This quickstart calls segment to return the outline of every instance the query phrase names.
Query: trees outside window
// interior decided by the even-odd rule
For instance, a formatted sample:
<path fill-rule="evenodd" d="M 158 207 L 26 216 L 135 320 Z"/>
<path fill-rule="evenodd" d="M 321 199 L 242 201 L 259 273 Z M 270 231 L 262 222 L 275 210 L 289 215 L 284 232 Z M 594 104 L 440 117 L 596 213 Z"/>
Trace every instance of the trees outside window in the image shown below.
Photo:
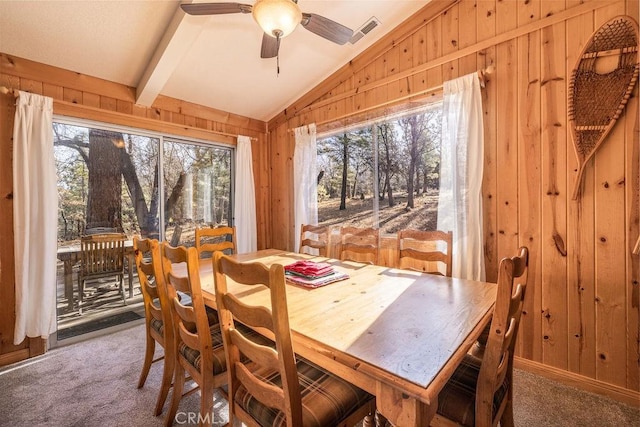
<path fill-rule="evenodd" d="M 90 228 L 112 228 L 132 236 L 138 234 L 144 237 L 161 238 L 161 229 L 167 231 L 166 236 L 172 243 L 193 244 L 194 226 L 229 225 L 231 216 L 231 148 L 165 138 L 160 135 L 146 135 L 129 131 L 66 123 L 57 120 L 54 124 L 54 150 L 58 175 L 59 211 L 58 239 L 63 244 L 75 243 Z M 180 229 L 179 236 L 174 232 L 177 224 Z M 164 227 L 160 227 L 161 216 L 164 220 Z"/>
<path fill-rule="evenodd" d="M 435 229 L 437 221 L 437 203 L 439 179 L 442 103 L 436 103 L 417 111 L 329 135 L 318 139 L 318 204 L 319 223 L 326 225 L 347 225 L 372 226 L 377 222 L 384 232 L 393 233 L 404 228 Z M 374 198 L 380 203 L 373 203 Z"/>

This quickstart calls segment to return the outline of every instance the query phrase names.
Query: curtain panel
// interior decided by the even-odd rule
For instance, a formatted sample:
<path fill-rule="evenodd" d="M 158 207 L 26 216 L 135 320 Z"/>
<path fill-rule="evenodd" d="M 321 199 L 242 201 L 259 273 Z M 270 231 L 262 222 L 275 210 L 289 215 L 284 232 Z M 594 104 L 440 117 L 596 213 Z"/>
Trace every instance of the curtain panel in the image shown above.
<path fill-rule="evenodd" d="M 52 98 L 20 91 L 17 99 L 14 123 L 13 146 L 14 253 L 15 257 L 16 319 L 14 334 L 14 344 L 18 345 L 27 337 L 40 337 L 46 339 L 56 330 L 56 280 L 57 222 L 58 204 L 57 181 L 53 144 L 52 110 L 53 104 Z"/>
<path fill-rule="evenodd" d="M 293 177 L 294 187 L 294 220 L 295 228 L 294 235 L 295 237 L 294 250 L 298 251 L 300 244 L 300 232 L 302 224 L 309 224 L 316 225 L 318 220 L 317 205 L 317 158 L 316 125 L 311 123 L 310 125 L 299 127 L 294 130 L 295 136 L 294 161 L 294 173 Z"/>
<path fill-rule="evenodd" d="M 484 160 L 484 136 L 481 92 L 477 72 L 444 83 L 440 184 L 437 229 L 445 231 L 453 230 L 453 245 L 452 252 L 453 258 L 452 273 L 453 277 L 474 280 L 485 280 L 482 197 L 481 190 Z"/>
<path fill-rule="evenodd" d="M 250 137 L 238 135 L 237 142 L 235 163 L 234 216 L 234 224 L 236 228 L 236 245 L 237 253 L 243 253 L 252 252 L 257 250 L 257 232 L 255 198 L 255 187 L 253 173 L 253 163 Z"/>

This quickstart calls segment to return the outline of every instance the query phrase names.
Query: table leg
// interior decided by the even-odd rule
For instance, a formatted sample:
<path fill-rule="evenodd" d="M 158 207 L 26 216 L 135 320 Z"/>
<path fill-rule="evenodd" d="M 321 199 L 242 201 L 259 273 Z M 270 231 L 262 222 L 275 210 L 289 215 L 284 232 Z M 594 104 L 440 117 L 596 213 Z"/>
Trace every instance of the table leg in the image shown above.
<path fill-rule="evenodd" d="M 437 408 L 437 397 L 428 405 L 401 392 L 394 388 L 382 383 L 378 383 L 376 395 L 376 408 L 388 421 L 397 426 L 428 426 L 435 415 Z"/>

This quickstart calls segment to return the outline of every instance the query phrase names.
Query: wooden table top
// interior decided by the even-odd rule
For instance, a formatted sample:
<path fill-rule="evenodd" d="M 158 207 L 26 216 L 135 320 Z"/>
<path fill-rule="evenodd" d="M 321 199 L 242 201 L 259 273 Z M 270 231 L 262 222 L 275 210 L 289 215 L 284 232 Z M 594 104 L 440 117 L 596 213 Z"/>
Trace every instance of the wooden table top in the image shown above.
<path fill-rule="evenodd" d="M 277 263 L 285 265 L 301 259 L 330 262 L 335 269 L 349 274 L 349 279 L 314 289 L 288 285 L 287 290 L 290 323 L 294 338 L 294 350 L 298 353 L 298 345 L 307 346 L 332 360 L 343 360 L 347 367 L 373 379 L 392 385 L 428 404 L 439 392 L 490 318 L 496 295 L 496 284 L 470 281 L 382 267 L 309 256 L 275 250 L 267 250 L 235 257 L 242 261 L 257 261 L 267 265 Z M 230 283 L 228 288 L 248 303 L 270 306 L 267 288 L 250 288 Z M 212 270 L 212 263 L 202 259 L 200 267 L 203 292 L 208 305 L 215 306 Z M 365 379 L 351 373 L 345 373 L 355 384 L 367 389 L 374 387 Z M 308 353 L 300 351 L 303 356 L 308 357 Z"/>

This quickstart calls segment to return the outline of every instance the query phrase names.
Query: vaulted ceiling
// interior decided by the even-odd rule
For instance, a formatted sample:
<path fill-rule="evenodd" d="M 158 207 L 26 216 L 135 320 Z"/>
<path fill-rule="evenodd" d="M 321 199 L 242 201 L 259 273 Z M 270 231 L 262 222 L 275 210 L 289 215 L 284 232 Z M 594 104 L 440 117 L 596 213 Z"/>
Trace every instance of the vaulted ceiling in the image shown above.
<path fill-rule="evenodd" d="M 277 59 L 260 59 L 262 31 L 250 15 L 240 14 L 205 16 L 186 15 L 179 6 L 181 1 L 148 0 L 110 1 L 35 1 L 29 0 L 13 1 L 1 0 L 0 5 L 0 52 L 120 83 L 137 88 L 137 103 L 150 106 L 159 94 L 266 121 L 274 116 L 429 2 L 414 0 L 335 0 L 325 1 L 299 0 L 299 6 L 303 12 L 319 14 L 356 30 L 375 16 L 380 25 L 354 44 L 337 45 L 308 31 L 301 26 L 281 41 L 279 59 L 280 71 L 277 75 Z"/>

